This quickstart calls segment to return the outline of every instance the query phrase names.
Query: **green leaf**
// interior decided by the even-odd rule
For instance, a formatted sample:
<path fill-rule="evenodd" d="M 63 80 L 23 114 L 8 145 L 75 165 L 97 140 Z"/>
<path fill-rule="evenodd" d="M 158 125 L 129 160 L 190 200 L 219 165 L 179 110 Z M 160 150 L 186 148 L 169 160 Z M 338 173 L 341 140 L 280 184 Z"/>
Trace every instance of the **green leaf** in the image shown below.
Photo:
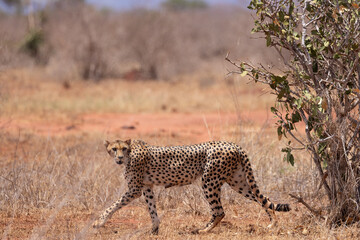
<path fill-rule="evenodd" d="M 292 115 L 292 121 L 293 123 L 297 123 L 297 122 L 301 121 L 301 117 L 299 112 L 293 112 Z"/>
<path fill-rule="evenodd" d="M 309 101 L 312 97 L 311 93 L 307 92 L 309 91 L 304 91 L 304 95 Z"/>
<path fill-rule="evenodd" d="M 299 109 L 302 107 L 303 103 L 303 102 L 302 98 L 298 98 L 300 99 L 296 99 L 294 100 L 294 104 L 298 110 Z"/>
<path fill-rule="evenodd" d="M 321 127 L 316 127 L 315 131 L 317 136 L 320 138 L 323 134 L 323 128 Z"/>
<path fill-rule="evenodd" d="M 292 151 L 291 148 L 287 147 L 285 149 L 284 147 L 281 151 L 286 153 L 286 155 L 284 157 L 284 161 L 288 162 L 289 163 L 293 166 L 294 166 L 294 157 L 292 153 L 290 152 Z"/>
<path fill-rule="evenodd" d="M 318 149 L 318 153 L 321 154 L 322 154 L 327 147 L 327 144 L 325 143 L 320 143 Z"/>
<path fill-rule="evenodd" d="M 284 19 L 285 15 L 283 11 L 279 11 L 279 19 L 281 22 L 284 21 L 285 17 Z"/>
<path fill-rule="evenodd" d="M 299 40 L 300 38 L 300 37 L 299 33 L 295 32 L 293 33 L 293 37 L 295 40 Z"/>
<path fill-rule="evenodd" d="M 311 33 L 313 35 L 318 35 L 319 34 L 317 30 L 312 30 Z"/>
<path fill-rule="evenodd" d="M 285 95 L 286 91 L 286 89 L 284 88 L 282 88 L 277 97 L 278 100 L 282 100 L 280 99 Z"/>
<path fill-rule="evenodd" d="M 266 38 L 266 45 L 268 48 L 271 44 L 271 39 L 270 35 L 267 35 Z"/>
<path fill-rule="evenodd" d="M 286 161 L 292 165 L 293 167 L 294 165 L 294 158 L 293 154 L 290 153 L 292 152 L 288 152 L 286 156 Z"/>
<path fill-rule="evenodd" d="M 281 136 L 282 134 L 282 126 L 279 126 L 277 132 L 278 132 L 278 136 Z"/>
<path fill-rule="evenodd" d="M 271 107 L 271 111 L 272 113 L 276 113 L 278 111 L 275 107 Z"/>
<path fill-rule="evenodd" d="M 314 61 L 312 65 L 313 72 L 316 73 L 318 72 L 318 65 L 317 61 Z"/>
<path fill-rule="evenodd" d="M 240 75 L 242 77 L 246 76 L 248 73 L 247 71 L 243 71 Z"/>
<path fill-rule="evenodd" d="M 291 16 L 293 12 L 294 8 L 294 2 L 292 1 L 291 0 L 289 8 L 289 12 L 288 15 Z"/>

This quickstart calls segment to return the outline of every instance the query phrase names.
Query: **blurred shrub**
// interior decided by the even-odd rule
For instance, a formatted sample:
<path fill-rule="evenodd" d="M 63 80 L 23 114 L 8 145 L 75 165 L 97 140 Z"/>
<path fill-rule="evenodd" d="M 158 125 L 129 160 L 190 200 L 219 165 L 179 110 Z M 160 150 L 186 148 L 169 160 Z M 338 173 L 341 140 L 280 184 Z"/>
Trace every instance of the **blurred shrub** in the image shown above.
<path fill-rule="evenodd" d="M 207 6 L 206 2 L 201 0 L 167 0 L 161 5 L 165 8 L 169 10 L 176 10 L 174 11 L 193 9 L 199 9 L 206 8 Z"/>
<path fill-rule="evenodd" d="M 222 66 L 221 62 L 228 51 L 241 56 L 245 60 L 253 61 L 259 59 L 264 63 L 268 63 L 272 56 L 271 50 L 266 49 L 265 44 L 250 37 L 251 21 L 250 14 L 240 8 L 229 7 L 215 8 L 196 8 L 190 11 L 179 11 L 135 9 L 127 12 L 115 12 L 96 9 L 82 1 L 55 1 L 47 6 L 42 12 L 38 12 L 36 17 L 40 31 L 29 31 L 26 16 L 4 14 L 0 16 L 0 41 L 3 45 L 0 51 L 6 50 L 6 65 L 13 67 L 28 66 L 32 64 L 46 64 L 49 73 L 54 74 L 54 78 L 77 78 L 98 80 L 111 77 L 121 77 L 130 72 L 136 72 L 136 78 L 159 79 L 170 79 L 174 76 L 205 67 L 211 68 L 215 60 L 217 66 Z M 166 4 L 195 4 L 201 5 L 199 1 L 167 1 Z M 17 52 L 19 44 L 24 51 Z"/>
<path fill-rule="evenodd" d="M 2 14 L 0 16 L 0 69 L 3 69 L 27 65 L 26 66 L 31 65 L 31 58 L 26 54 L 19 50 L 19 46 L 22 42 L 27 31 L 27 22 L 25 16 L 18 16 Z"/>
<path fill-rule="evenodd" d="M 109 20 L 110 16 L 91 7 L 80 2 L 67 2 L 62 2 L 55 6 L 47 8 L 48 16 L 48 20 L 44 27 L 45 32 L 48 37 L 48 42 L 53 52 L 50 58 L 51 65 L 51 69 L 56 68 L 56 74 L 60 69 L 53 66 L 67 61 L 67 65 L 71 65 L 76 67 L 76 73 L 80 78 L 96 80 L 115 75 L 112 71 L 112 64 L 119 61 L 113 59 L 113 56 L 119 52 L 117 44 L 118 38 L 112 29 L 113 23 Z M 74 76 L 74 73 L 68 74 L 69 69 L 64 68 L 65 73 L 59 75 L 66 76 Z"/>
<path fill-rule="evenodd" d="M 31 56 L 32 57 L 36 58 L 39 56 L 40 50 L 41 45 L 44 43 L 44 35 L 41 29 L 33 29 L 26 35 L 24 40 L 21 45 L 20 49 Z"/>
<path fill-rule="evenodd" d="M 147 10 L 136 10 L 123 15 L 123 29 L 124 31 L 123 42 L 126 46 L 126 54 L 128 58 L 138 63 L 144 78 L 152 79 L 165 78 L 179 71 L 185 71 L 186 62 L 182 52 L 187 50 L 181 48 L 181 43 L 183 36 L 177 34 L 176 19 L 167 13 Z"/>

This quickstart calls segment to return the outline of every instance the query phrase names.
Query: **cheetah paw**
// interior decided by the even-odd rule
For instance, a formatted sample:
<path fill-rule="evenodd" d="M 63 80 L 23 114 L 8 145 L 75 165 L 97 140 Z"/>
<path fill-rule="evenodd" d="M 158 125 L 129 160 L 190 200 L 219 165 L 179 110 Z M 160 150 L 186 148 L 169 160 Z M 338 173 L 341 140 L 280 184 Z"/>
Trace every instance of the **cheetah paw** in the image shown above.
<path fill-rule="evenodd" d="M 157 226 L 155 229 L 154 227 L 151 231 L 151 234 L 154 235 L 158 235 L 159 229 Z"/>
<path fill-rule="evenodd" d="M 93 223 L 92 227 L 95 228 L 99 228 L 104 226 L 105 222 L 106 221 L 97 220 Z"/>
<path fill-rule="evenodd" d="M 273 222 L 266 227 L 268 229 L 270 229 L 276 227 L 278 225 L 277 222 Z"/>

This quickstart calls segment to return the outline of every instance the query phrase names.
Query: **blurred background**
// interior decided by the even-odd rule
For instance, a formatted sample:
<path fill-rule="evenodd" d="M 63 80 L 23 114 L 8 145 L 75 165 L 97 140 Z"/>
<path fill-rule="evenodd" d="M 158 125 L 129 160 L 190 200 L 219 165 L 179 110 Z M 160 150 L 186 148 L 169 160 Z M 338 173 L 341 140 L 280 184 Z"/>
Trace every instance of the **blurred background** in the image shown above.
<path fill-rule="evenodd" d="M 269 110 L 275 100 L 268 90 L 239 75 L 228 75 L 234 68 L 224 59 L 229 51 L 231 60 L 246 61 L 276 68 L 279 61 L 260 36 L 250 34 L 256 14 L 246 9 L 248 1 L 226 0 L 52 0 L 0 0 L 0 238 L 5 239 L 87 239 L 152 238 L 148 233 L 151 223 L 144 202 L 137 200 L 112 218 L 104 230 L 93 230 L 90 226 L 99 213 L 124 193 L 126 186 L 121 166 L 116 166 L 107 154 L 102 143 L 104 139 L 112 140 L 133 138 L 142 139 L 153 145 L 170 145 L 191 144 L 212 140 L 224 140 L 236 142 L 248 151 L 261 191 L 276 202 L 289 202 L 288 192 L 300 192 L 307 197 L 315 183 L 311 162 L 299 160 L 296 169 L 282 162 L 281 148 L 285 145 L 278 140 L 273 119 Z M 163 224 L 160 230 L 160 239 L 185 239 L 178 232 L 186 232 L 204 224 L 209 219 L 207 202 L 203 199 L 199 184 L 179 188 L 156 188 L 158 207 Z M 237 239 L 239 231 L 245 239 L 255 235 L 259 238 L 285 237 L 303 230 L 293 230 L 294 222 L 300 217 L 293 211 L 280 221 L 288 227 L 278 228 L 271 232 L 260 226 L 268 224 L 268 219 L 260 206 L 225 188 L 222 199 L 227 212 L 224 223 L 211 235 L 213 239 Z"/>
<path fill-rule="evenodd" d="M 134 1 L 126 0 L 117 1 L 77 0 L 1 0 L 0 5 L 0 69 L 27 67 L 42 67 L 51 78 L 64 81 L 70 81 L 74 79 L 93 80 L 97 81 L 108 78 L 171 80 L 180 74 L 186 74 L 215 67 L 217 71 L 223 66 L 225 54 L 229 51 L 234 57 L 257 62 L 268 63 L 271 59 L 271 52 L 267 50 L 264 43 L 250 34 L 254 19 L 246 8 L 248 1 L 228 0 L 224 1 L 216 0 L 138 0 Z"/>
<path fill-rule="evenodd" d="M 265 123 L 268 119 L 267 110 L 273 99 L 261 86 L 255 86 L 240 76 L 228 74 L 234 69 L 224 59 L 229 52 L 231 59 L 273 66 L 277 65 L 278 60 L 260 37 L 251 33 L 254 17 L 247 7 L 248 1 L 225 0 L 152 0 L 120 1 L 110 0 L 104 1 L 86 0 L 0 0 L 0 117 L 5 129 L 10 131 L 37 132 L 45 135 L 76 134 L 95 131 L 87 125 L 97 125 L 96 132 L 108 136 L 127 136 L 133 134 L 136 138 L 139 132 L 122 130 L 141 130 L 142 122 L 139 115 L 122 119 L 125 115 L 111 117 L 98 114 L 139 113 L 192 113 L 197 114 L 199 124 L 208 129 L 208 123 L 204 124 L 203 113 L 217 114 L 226 113 L 231 116 L 233 122 L 242 119 Z M 199 140 L 214 139 L 207 129 L 203 129 L 205 133 L 202 138 L 194 139 L 182 138 L 183 142 L 190 143 Z M 161 123 L 154 134 L 171 133 L 179 126 L 161 128 Z M 175 116 L 166 115 L 165 122 L 170 122 Z M 157 123 L 146 121 L 151 129 Z M 160 115 L 151 117 L 158 120 Z"/>

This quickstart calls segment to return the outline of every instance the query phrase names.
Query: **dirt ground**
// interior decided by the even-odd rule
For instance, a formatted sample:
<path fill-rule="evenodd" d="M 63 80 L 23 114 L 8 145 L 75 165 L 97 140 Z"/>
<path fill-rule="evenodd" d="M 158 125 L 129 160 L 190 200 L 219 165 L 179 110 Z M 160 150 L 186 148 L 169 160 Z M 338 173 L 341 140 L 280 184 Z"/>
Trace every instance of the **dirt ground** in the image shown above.
<path fill-rule="evenodd" d="M 58 136 L 92 134 L 112 135 L 132 137 L 151 136 L 163 136 L 176 137 L 193 143 L 211 140 L 227 134 L 223 131 L 230 131 L 232 126 L 236 125 L 240 122 L 244 122 L 254 126 L 260 126 L 264 124 L 273 124 L 274 120 L 269 118 L 268 114 L 263 111 L 257 111 L 250 114 L 224 113 L 161 113 L 146 113 L 142 114 L 126 113 L 98 113 L 80 114 L 70 119 L 51 119 L 51 120 L 27 117 L 28 118 L 12 118 L 0 117 L 0 125 L 3 130 L 14 134 L 20 131 L 22 132 L 44 136 Z"/>
<path fill-rule="evenodd" d="M 38 119 L 1 119 L 0 124 L 8 131 L 14 132 L 19 131 L 25 131 L 44 136 L 58 136 L 82 134 L 90 133 L 109 134 L 132 137 L 140 137 L 146 135 L 160 135 L 177 136 L 195 142 L 208 140 L 210 137 L 207 128 L 209 128 L 213 134 L 217 134 L 223 124 L 232 125 L 236 123 L 237 118 L 236 114 L 227 114 L 215 113 L 201 114 L 187 113 L 141 114 L 123 113 L 125 114 L 114 113 L 103 114 L 95 113 L 80 115 L 69 121 Z"/>
<path fill-rule="evenodd" d="M 299 155 L 296 166 L 292 167 L 282 161 L 281 147 L 285 145 L 276 136 L 275 120 L 268 110 L 274 98 L 264 95 L 267 91 L 237 81 L 225 82 L 221 76 L 218 81 L 203 82 L 202 77 L 174 83 L 160 82 L 128 82 L 116 79 L 97 83 L 72 82 L 70 89 L 64 89 L 62 83 L 49 80 L 40 73 L 29 73 L 26 69 L 11 72 L 0 77 L 3 88 L 0 121 L 0 234 L 2 239 L 218 239 L 355 239 L 360 237 L 357 227 L 332 230 L 324 226 L 324 222 L 313 216 L 301 205 L 289 197 L 289 193 L 309 197 L 318 184 L 314 169 L 306 155 Z M 142 198 L 117 212 L 104 228 L 97 230 L 91 228 L 92 222 L 104 209 L 123 194 L 126 188 L 122 168 L 114 164 L 104 150 L 102 143 L 104 139 L 118 139 L 136 138 L 141 139 L 155 145 L 167 145 L 190 144 L 211 140 L 225 140 L 237 142 L 248 151 L 261 191 L 276 202 L 289 202 L 293 210 L 288 213 L 277 213 L 279 224 L 271 229 L 265 228 L 269 223 L 267 216 L 258 204 L 249 202 L 226 186 L 222 192 L 222 200 L 226 215 L 220 225 L 208 234 L 192 236 L 191 230 L 204 226 L 209 219 L 209 209 L 197 183 L 191 186 L 155 189 L 161 223 L 159 236 L 150 235 L 151 222 Z M 118 94 L 109 95 L 109 87 Z"/>

